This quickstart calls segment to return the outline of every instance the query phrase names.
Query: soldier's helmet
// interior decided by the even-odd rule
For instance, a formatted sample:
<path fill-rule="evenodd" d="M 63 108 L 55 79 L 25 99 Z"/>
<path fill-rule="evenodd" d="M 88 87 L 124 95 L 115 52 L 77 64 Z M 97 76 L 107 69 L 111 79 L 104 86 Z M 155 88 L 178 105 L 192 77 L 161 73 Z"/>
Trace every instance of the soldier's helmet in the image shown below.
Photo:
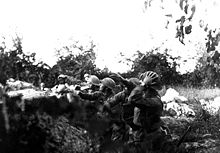
<path fill-rule="evenodd" d="M 157 90 L 161 90 L 162 88 L 162 87 L 159 76 L 156 72 L 150 71 L 148 71 L 140 75 L 140 79 L 144 85 L 146 85 L 153 88 Z"/>
<path fill-rule="evenodd" d="M 105 78 L 101 81 L 103 86 L 105 86 L 113 90 L 115 89 L 116 85 L 115 81 L 112 79 L 108 77 Z"/>
<path fill-rule="evenodd" d="M 100 85 L 100 81 L 98 77 L 95 75 L 91 75 L 88 79 L 88 83 L 94 85 L 99 86 Z"/>
<path fill-rule="evenodd" d="M 62 74 L 61 73 L 58 77 L 58 79 L 66 79 L 68 77 L 66 75 Z"/>

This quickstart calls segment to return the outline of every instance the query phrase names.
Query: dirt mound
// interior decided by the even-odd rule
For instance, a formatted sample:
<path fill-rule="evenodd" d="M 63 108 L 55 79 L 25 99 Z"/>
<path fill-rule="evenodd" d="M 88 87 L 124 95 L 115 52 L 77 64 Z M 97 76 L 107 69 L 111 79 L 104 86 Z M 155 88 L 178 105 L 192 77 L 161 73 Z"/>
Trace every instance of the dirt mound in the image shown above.
<path fill-rule="evenodd" d="M 4 137 L 1 137 L 0 145 L 0 149 L 1 153 L 14 153 L 12 152 L 21 153 L 31 153 L 29 152 L 38 153 L 48 152 L 59 153 L 86 153 L 90 152 L 90 148 L 91 142 L 87 133 L 83 129 L 75 127 L 71 125 L 66 117 L 61 116 L 56 119 L 54 119 L 50 116 L 45 113 L 41 114 L 37 113 L 31 115 L 23 113 L 19 114 L 10 115 L 9 119 L 10 121 L 10 129 L 8 133 L 5 133 Z"/>

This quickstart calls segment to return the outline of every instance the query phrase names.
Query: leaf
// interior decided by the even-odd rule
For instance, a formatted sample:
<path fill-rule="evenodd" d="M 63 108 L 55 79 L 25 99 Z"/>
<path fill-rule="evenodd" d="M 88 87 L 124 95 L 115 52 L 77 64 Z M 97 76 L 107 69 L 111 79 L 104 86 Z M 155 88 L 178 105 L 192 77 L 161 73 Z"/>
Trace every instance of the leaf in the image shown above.
<path fill-rule="evenodd" d="M 190 17 L 188 18 L 189 20 L 190 21 L 193 17 L 195 13 L 196 7 L 194 4 L 191 9 L 192 13 Z"/>
<path fill-rule="evenodd" d="M 187 3 L 186 6 L 184 7 L 184 11 L 187 15 L 188 13 L 188 9 L 189 5 Z"/>
<path fill-rule="evenodd" d="M 183 10 L 183 4 L 185 0 L 180 0 L 179 7 L 180 5 L 181 10 Z"/>

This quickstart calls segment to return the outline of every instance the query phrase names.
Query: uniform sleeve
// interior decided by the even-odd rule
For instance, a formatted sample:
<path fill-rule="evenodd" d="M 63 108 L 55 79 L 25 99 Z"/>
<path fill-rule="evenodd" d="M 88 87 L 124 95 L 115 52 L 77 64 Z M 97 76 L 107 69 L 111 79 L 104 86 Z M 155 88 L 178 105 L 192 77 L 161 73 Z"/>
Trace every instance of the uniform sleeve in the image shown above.
<path fill-rule="evenodd" d="M 128 90 L 131 91 L 136 87 L 136 85 L 130 81 L 126 79 L 123 79 L 122 82 L 125 86 L 125 88 L 126 86 Z"/>
<path fill-rule="evenodd" d="M 79 92 L 79 94 L 77 94 L 81 97 L 80 98 L 87 100 L 97 100 L 104 95 L 103 94 L 103 93 L 99 91 L 93 93 L 89 93 L 91 94 Z"/>
<path fill-rule="evenodd" d="M 138 99 L 135 103 L 135 106 L 140 107 L 161 107 L 162 106 L 162 102 L 159 97 L 152 97 L 150 98 L 143 98 L 139 100 Z"/>
<path fill-rule="evenodd" d="M 124 92 L 120 92 L 117 94 L 112 98 L 108 101 L 108 104 L 110 105 L 110 109 L 111 108 L 124 101 L 125 93 Z"/>
<path fill-rule="evenodd" d="M 128 102 L 130 103 L 134 103 L 138 100 L 142 99 L 143 95 L 143 93 L 144 87 L 138 86 L 137 87 L 133 89 L 128 98 Z"/>
<path fill-rule="evenodd" d="M 143 92 L 144 88 L 140 86 L 138 87 L 136 87 L 131 93 L 128 99 L 129 101 L 129 102 L 133 103 L 136 107 L 160 107 L 162 106 L 162 102 L 159 96 L 147 97 L 145 97 Z"/>

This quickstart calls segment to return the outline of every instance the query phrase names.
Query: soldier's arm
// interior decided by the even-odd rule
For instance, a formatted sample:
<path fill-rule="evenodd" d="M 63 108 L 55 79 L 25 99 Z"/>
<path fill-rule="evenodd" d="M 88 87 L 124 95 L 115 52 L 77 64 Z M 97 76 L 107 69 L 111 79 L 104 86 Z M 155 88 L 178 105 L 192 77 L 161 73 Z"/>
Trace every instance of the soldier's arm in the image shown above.
<path fill-rule="evenodd" d="M 91 93 L 90 94 L 86 93 L 79 92 L 78 94 L 80 97 L 81 98 L 87 100 L 95 100 L 99 99 L 102 95 L 102 93 L 98 91 L 97 92 Z"/>
<path fill-rule="evenodd" d="M 133 104 L 138 107 L 144 107 L 142 106 L 147 107 L 160 107 L 162 104 L 162 102 L 159 97 L 154 97 L 150 98 L 143 98 L 139 100 L 138 100 Z"/>
<path fill-rule="evenodd" d="M 130 103 L 134 103 L 138 100 L 142 99 L 143 95 L 144 86 L 143 88 L 143 86 L 137 86 L 137 87 L 133 89 L 128 98 L 128 102 Z"/>
<path fill-rule="evenodd" d="M 117 73 L 113 73 L 111 76 L 111 77 L 119 79 L 120 82 L 124 85 L 130 90 L 132 90 L 134 87 L 135 89 L 135 85 L 131 82 L 125 78 L 121 76 L 121 75 Z"/>
<path fill-rule="evenodd" d="M 128 80 L 124 78 L 121 78 L 121 82 L 125 85 L 125 87 L 129 88 L 127 89 L 131 91 L 132 90 L 137 86 Z"/>
<path fill-rule="evenodd" d="M 124 98 L 125 94 L 123 90 L 122 92 L 120 92 L 117 94 L 112 98 L 108 101 L 107 102 L 110 108 L 114 107 L 115 106 L 124 101 Z"/>
<path fill-rule="evenodd" d="M 144 87 L 143 86 L 139 86 L 137 87 L 133 90 L 129 96 L 128 101 L 138 107 L 156 107 L 161 106 L 162 102 L 159 96 L 149 97 L 145 97 L 143 94 Z"/>

